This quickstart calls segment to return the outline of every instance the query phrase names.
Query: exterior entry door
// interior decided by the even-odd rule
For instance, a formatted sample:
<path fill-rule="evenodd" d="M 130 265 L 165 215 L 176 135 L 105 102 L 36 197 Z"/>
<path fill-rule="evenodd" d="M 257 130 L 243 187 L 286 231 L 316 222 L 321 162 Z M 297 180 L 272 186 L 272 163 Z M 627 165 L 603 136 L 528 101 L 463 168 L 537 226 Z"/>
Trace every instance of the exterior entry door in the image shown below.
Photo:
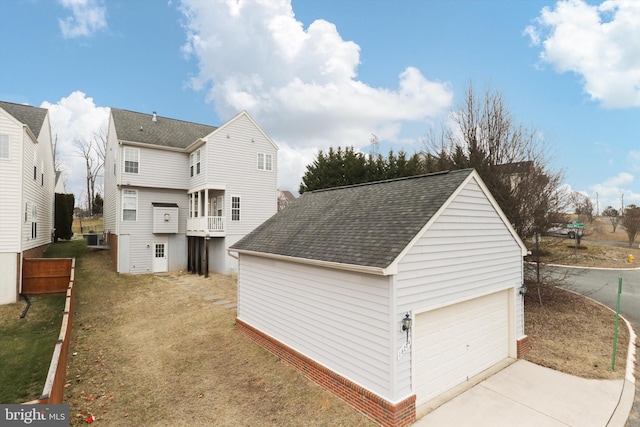
<path fill-rule="evenodd" d="M 153 264 L 152 268 L 154 273 L 159 272 L 168 272 L 167 243 L 163 242 L 161 243 L 154 243 L 154 251 Z"/>

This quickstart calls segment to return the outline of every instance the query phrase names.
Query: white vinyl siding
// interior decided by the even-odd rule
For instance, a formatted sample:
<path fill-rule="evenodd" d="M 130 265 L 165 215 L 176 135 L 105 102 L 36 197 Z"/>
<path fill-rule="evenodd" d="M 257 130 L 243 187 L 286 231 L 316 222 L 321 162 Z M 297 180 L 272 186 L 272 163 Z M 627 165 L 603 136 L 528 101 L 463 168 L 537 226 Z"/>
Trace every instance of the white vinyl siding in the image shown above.
<path fill-rule="evenodd" d="M 173 189 L 181 189 L 187 191 L 189 187 L 189 155 L 184 152 L 179 152 L 157 148 L 150 145 L 149 146 L 130 148 L 132 147 L 124 147 L 125 150 L 133 149 L 138 151 L 138 173 L 122 173 L 118 178 L 119 182 L 123 185 L 142 187 Z M 124 158 L 124 150 L 120 155 Z"/>
<path fill-rule="evenodd" d="M 0 134 L 0 159 L 10 159 L 10 135 L 2 134 Z"/>
<path fill-rule="evenodd" d="M 119 218 L 121 200 L 117 186 L 119 184 L 118 177 L 118 162 L 120 146 L 118 144 L 115 128 L 111 114 L 109 120 L 109 126 L 107 134 L 107 146 L 105 152 L 105 171 L 110 173 L 105 173 L 104 180 L 104 202 L 103 213 L 104 229 L 106 233 L 112 233 L 117 234 L 117 223 Z"/>
<path fill-rule="evenodd" d="M 124 147 L 124 155 L 123 157 L 124 165 L 123 169 L 125 173 L 138 174 L 139 172 L 140 151 L 138 148 Z"/>
<path fill-rule="evenodd" d="M 273 260 L 240 254 L 239 288 L 238 295 L 238 318 L 319 363 L 380 396 L 390 399 L 392 383 L 389 367 L 391 363 L 391 332 L 390 277 L 364 275 L 356 273 Z"/>
<path fill-rule="evenodd" d="M 136 221 L 137 219 L 138 199 L 136 190 L 127 190 L 123 190 L 122 203 L 122 221 Z"/>
<path fill-rule="evenodd" d="M 273 171 L 277 171 L 277 149 L 251 120 L 246 114 L 242 113 L 212 133 L 207 139 L 204 163 L 207 175 L 207 183 L 226 190 L 225 215 L 229 220 L 225 225 L 226 235 L 242 236 L 248 233 L 272 216 L 277 210 L 277 173 L 266 173 L 257 169 L 256 165 L 257 153 L 271 154 Z M 231 221 L 231 202 L 230 195 L 241 195 L 241 206 L 240 221 Z M 196 185 L 194 179 L 191 185 Z"/>
<path fill-rule="evenodd" d="M 154 255 L 154 242 L 158 242 L 159 236 L 153 233 L 154 208 L 152 203 L 174 203 L 178 205 L 178 233 L 163 235 L 167 243 L 168 270 L 180 270 L 185 269 L 187 264 L 186 221 L 188 213 L 188 201 L 187 194 L 181 190 L 173 190 L 146 188 L 139 188 L 137 192 L 137 221 L 121 221 L 119 227 L 119 235 L 127 235 L 126 239 L 118 241 L 119 252 L 122 244 L 125 240 L 128 246 L 123 253 L 126 257 L 119 257 L 119 272 L 127 272 L 133 274 L 142 274 L 152 272 Z M 182 171 L 186 176 L 186 168 Z"/>
<path fill-rule="evenodd" d="M 396 278 L 398 312 L 422 311 L 436 308 L 508 288 L 518 288 L 523 282 L 521 249 L 516 241 L 475 180 L 471 180 L 435 220 L 420 239 L 400 261 Z M 399 362 L 399 386 L 402 393 L 411 394 L 411 377 L 409 357 Z M 515 322 L 516 339 L 524 335 L 523 324 L 522 298 L 514 291 Z"/>

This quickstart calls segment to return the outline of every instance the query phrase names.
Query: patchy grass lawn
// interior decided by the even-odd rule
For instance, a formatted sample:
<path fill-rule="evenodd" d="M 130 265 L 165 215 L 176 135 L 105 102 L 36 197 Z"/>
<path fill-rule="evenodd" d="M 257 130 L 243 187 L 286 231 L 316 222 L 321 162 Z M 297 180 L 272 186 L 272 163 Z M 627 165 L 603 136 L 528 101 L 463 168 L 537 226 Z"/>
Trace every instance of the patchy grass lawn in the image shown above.
<path fill-rule="evenodd" d="M 376 425 L 337 398 L 284 364 L 235 330 L 235 309 L 228 309 L 204 299 L 202 295 L 152 275 L 129 276 L 113 274 L 107 252 L 88 252 L 76 273 L 76 313 L 70 350 L 65 401 L 71 405 L 72 425 L 81 425 L 90 413 L 97 418 L 100 425 L 111 426 L 348 426 L 372 426 Z M 207 284 L 217 293 L 228 295 L 227 288 L 235 288 L 235 277 L 213 275 Z"/>
<path fill-rule="evenodd" d="M 79 218 L 74 218 L 72 225 L 72 232 L 78 235 L 82 235 L 84 233 L 102 233 L 104 229 L 103 216 L 93 216 L 95 217 Z"/>
<path fill-rule="evenodd" d="M 557 287 L 543 286 L 540 291 L 543 305 L 539 304 L 537 293 L 533 288 L 525 297 L 525 333 L 529 336 L 531 348 L 524 358 L 534 363 L 567 373 L 585 378 L 608 379 L 619 379 L 624 378 L 629 337 L 629 332 L 623 320 L 619 321 L 619 329 L 615 370 L 611 370 L 612 361 L 615 315 L 611 310 L 583 297 Z"/>
<path fill-rule="evenodd" d="M 0 374 L 0 403 L 21 403 L 39 398 L 43 390 L 55 344 L 59 335 L 66 296 L 62 295 L 33 297 L 31 306 L 26 316 L 21 320 L 20 316 L 26 305 L 25 301 L 0 306 Z"/>
<path fill-rule="evenodd" d="M 640 248 L 635 247 L 633 248 L 607 245 L 591 241 L 582 241 L 580 247 L 576 249 L 574 240 L 566 238 L 544 237 L 540 244 L 540 261 L 544 263 L 564 265 L 617 268 L 627 268 L 640 267 Z M 534 253 L 526 258 L 529 261 L 535 261 L 535 251 L 532 244 L 528 241 L 528 247 Z M 628 260 L 629 254 L 633 255 L 634 260 L 631 264 Z"/>

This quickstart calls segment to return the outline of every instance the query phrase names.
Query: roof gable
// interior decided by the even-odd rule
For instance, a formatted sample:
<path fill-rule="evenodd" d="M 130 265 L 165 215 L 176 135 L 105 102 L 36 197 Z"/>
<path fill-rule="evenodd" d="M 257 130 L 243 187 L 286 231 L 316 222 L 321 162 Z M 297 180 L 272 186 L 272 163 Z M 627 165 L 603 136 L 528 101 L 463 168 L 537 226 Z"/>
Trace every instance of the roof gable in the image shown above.
<path fill-rule="evenodd" d="M 36 138 L 38 138 L 48 111 L 47 109 L 32 106 L 0 101 L 0 107 L 2 108 L 20 122 L 26 125 L 31 131 Z"/>
<path fill-rule="evenodd" d="M 166 147 L 172 147 L 184 149 L 196 141 L 205 137 L 217 129 L 215 126 L 206 125 L 158 116 L 155 116 L 156 120 L 153 120 L 154 115 L 113 108 L 111 108 L 111 112 L 118 140 L 156 145 Z"/>
<path fill-rule="evenodd" d="M 376 269 L 384 269 L 393 263 L 396 259 L 474 170 L 466 169 L 317 191 L 304 194 L 231 247 L 232 250 L 260 253 L 318 261 L 368 267 Z"/>

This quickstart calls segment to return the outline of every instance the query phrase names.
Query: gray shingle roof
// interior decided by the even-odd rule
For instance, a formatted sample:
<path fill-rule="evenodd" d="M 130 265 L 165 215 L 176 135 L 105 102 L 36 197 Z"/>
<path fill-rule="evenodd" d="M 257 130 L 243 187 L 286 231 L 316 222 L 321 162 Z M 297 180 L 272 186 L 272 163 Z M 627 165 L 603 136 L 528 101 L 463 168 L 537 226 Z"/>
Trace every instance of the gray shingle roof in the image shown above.
<path fill-rule="evenodd" d="M 231 247 L 231 249 L 257 252 L 378 268 L 388 267 L 467 177 L 472 173 L 472 169 L 453 171 L 317 191 L 304 194 Z"/>
<path fill-rule="evenodd" d="M 47 109 L 20 104 L 10 103 L 11 102 L 0 101 L 0 107 L 2 108 L 23 124 L 26 124 L 34 135 L 38 137 L 43 125 L 43 123 L 48 111 Z"/>
<path fill-rule="evenodd" d="M 147 114 L 114 108 L 111 108 L 111 113 L 114 121 L 117 137 L 120 140 L 150 144 L 169 147 L 183 148 L 187 147 L 199 139 L 208 135 L 216 129 L 216 127 L 157 116 L 157 122 L 152 121 L 152 114 Z"/>

